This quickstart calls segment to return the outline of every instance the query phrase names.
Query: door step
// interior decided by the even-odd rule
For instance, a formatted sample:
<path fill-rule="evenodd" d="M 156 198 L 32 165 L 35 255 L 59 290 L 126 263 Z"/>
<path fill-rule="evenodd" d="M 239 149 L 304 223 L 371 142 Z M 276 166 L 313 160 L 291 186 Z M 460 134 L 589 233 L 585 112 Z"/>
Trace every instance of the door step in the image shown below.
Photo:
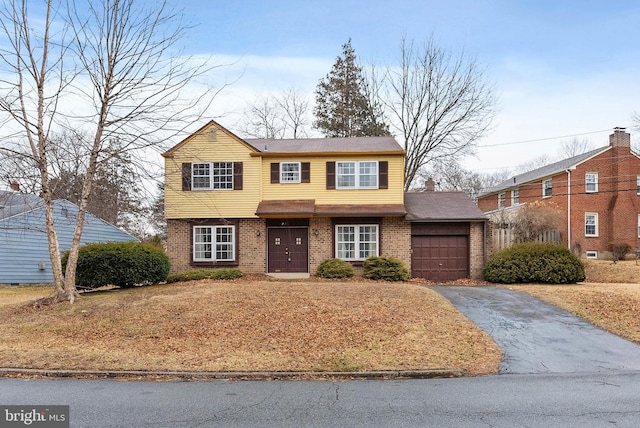
<path fill-rule="evenodd" d="M 311 274 L 307 273 L 295 273 L 283 272 L 275 273 L 271 272 L 273 273 L 267 273 L 268 276 L 278 279 L 288 280 L 303 279 L 309 279 Z"/>

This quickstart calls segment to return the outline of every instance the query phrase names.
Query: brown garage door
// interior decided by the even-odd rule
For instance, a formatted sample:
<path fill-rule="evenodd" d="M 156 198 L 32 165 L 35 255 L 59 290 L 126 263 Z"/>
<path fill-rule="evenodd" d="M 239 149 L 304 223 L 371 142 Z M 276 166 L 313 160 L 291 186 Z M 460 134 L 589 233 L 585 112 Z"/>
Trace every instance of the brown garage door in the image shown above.
<path fill-rule="evenodd" d="M 412 237 L 412 276 L 425 278 L 437 282 L 445 282 L 468 277 L 469 273 L 469 235 L 463 235 L 454 236 L 450 235 L 417 235 Z"/>

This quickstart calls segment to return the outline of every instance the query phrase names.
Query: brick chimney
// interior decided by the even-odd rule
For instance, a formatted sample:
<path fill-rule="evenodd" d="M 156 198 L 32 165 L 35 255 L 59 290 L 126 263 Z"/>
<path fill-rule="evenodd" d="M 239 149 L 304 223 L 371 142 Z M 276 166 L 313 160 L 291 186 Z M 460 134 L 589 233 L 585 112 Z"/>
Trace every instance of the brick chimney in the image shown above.
<path fill-rule="evenodd" d="M 425 181 L 424 186 L 424 190 L 427 191 L 431 192 L 435 190 L 435 183 L 434 181 L 431 177 L 426 180 Z"/>
<path fill-rule="evenodd" d="M 19 183 L 15 180 L 13 180 L 10 184 L 10 188 L 11 190 L 16 192 L 20 192 L 20 187 Z"/>
<path fill-rule="evenodd" d="M 619 127 L 614 128 L 614 133 L 610 135 L 610 145 L 613 147 L 623 147 L 630 148 L 630 134 L 625 131 L 625 128 Z"/>

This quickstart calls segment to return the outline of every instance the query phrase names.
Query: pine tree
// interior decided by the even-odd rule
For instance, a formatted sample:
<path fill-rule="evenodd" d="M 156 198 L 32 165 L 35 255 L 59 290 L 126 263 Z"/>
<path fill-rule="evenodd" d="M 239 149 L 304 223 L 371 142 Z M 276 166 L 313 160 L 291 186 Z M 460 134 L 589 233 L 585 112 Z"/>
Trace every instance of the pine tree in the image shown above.
<path fill-rule="evenodd" d="M 382 119 L 380 111 L 374 108 L 367 95 L 367 87 L 361 67 L 357 65 L 355 51 L 351 45 L 351 38 L 343 47 L 342 57 L 338 57 L 329 74 L 320 81 L 316 89 L 316 105 L 314 109 L 315 118 L 314 127 L 324 133 L 325 137 L 344 137 L 389 135 L 389 129 Z"/>

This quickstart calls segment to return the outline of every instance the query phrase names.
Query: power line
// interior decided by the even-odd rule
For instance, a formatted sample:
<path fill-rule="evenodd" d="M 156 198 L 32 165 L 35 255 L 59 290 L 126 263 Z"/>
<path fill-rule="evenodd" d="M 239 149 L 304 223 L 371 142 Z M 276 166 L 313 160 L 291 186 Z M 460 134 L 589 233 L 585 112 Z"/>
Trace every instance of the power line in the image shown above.
<path fill-rule="evenodd" d="M 601 130 L 582 133 L 574 134 L 552 137 L 542 138 L 538 139 L 526 140 L 512 142 L 491 144 L 482 145 L 478 145 L 477 148 L 495 147 L 502 146 L 521 144 L 537 142 L 553 140 L 564 138 L 575 137 L 600 133 L 605 132 L 610 132 L 612 129 L 604 129 L 606 130 Z"/>

